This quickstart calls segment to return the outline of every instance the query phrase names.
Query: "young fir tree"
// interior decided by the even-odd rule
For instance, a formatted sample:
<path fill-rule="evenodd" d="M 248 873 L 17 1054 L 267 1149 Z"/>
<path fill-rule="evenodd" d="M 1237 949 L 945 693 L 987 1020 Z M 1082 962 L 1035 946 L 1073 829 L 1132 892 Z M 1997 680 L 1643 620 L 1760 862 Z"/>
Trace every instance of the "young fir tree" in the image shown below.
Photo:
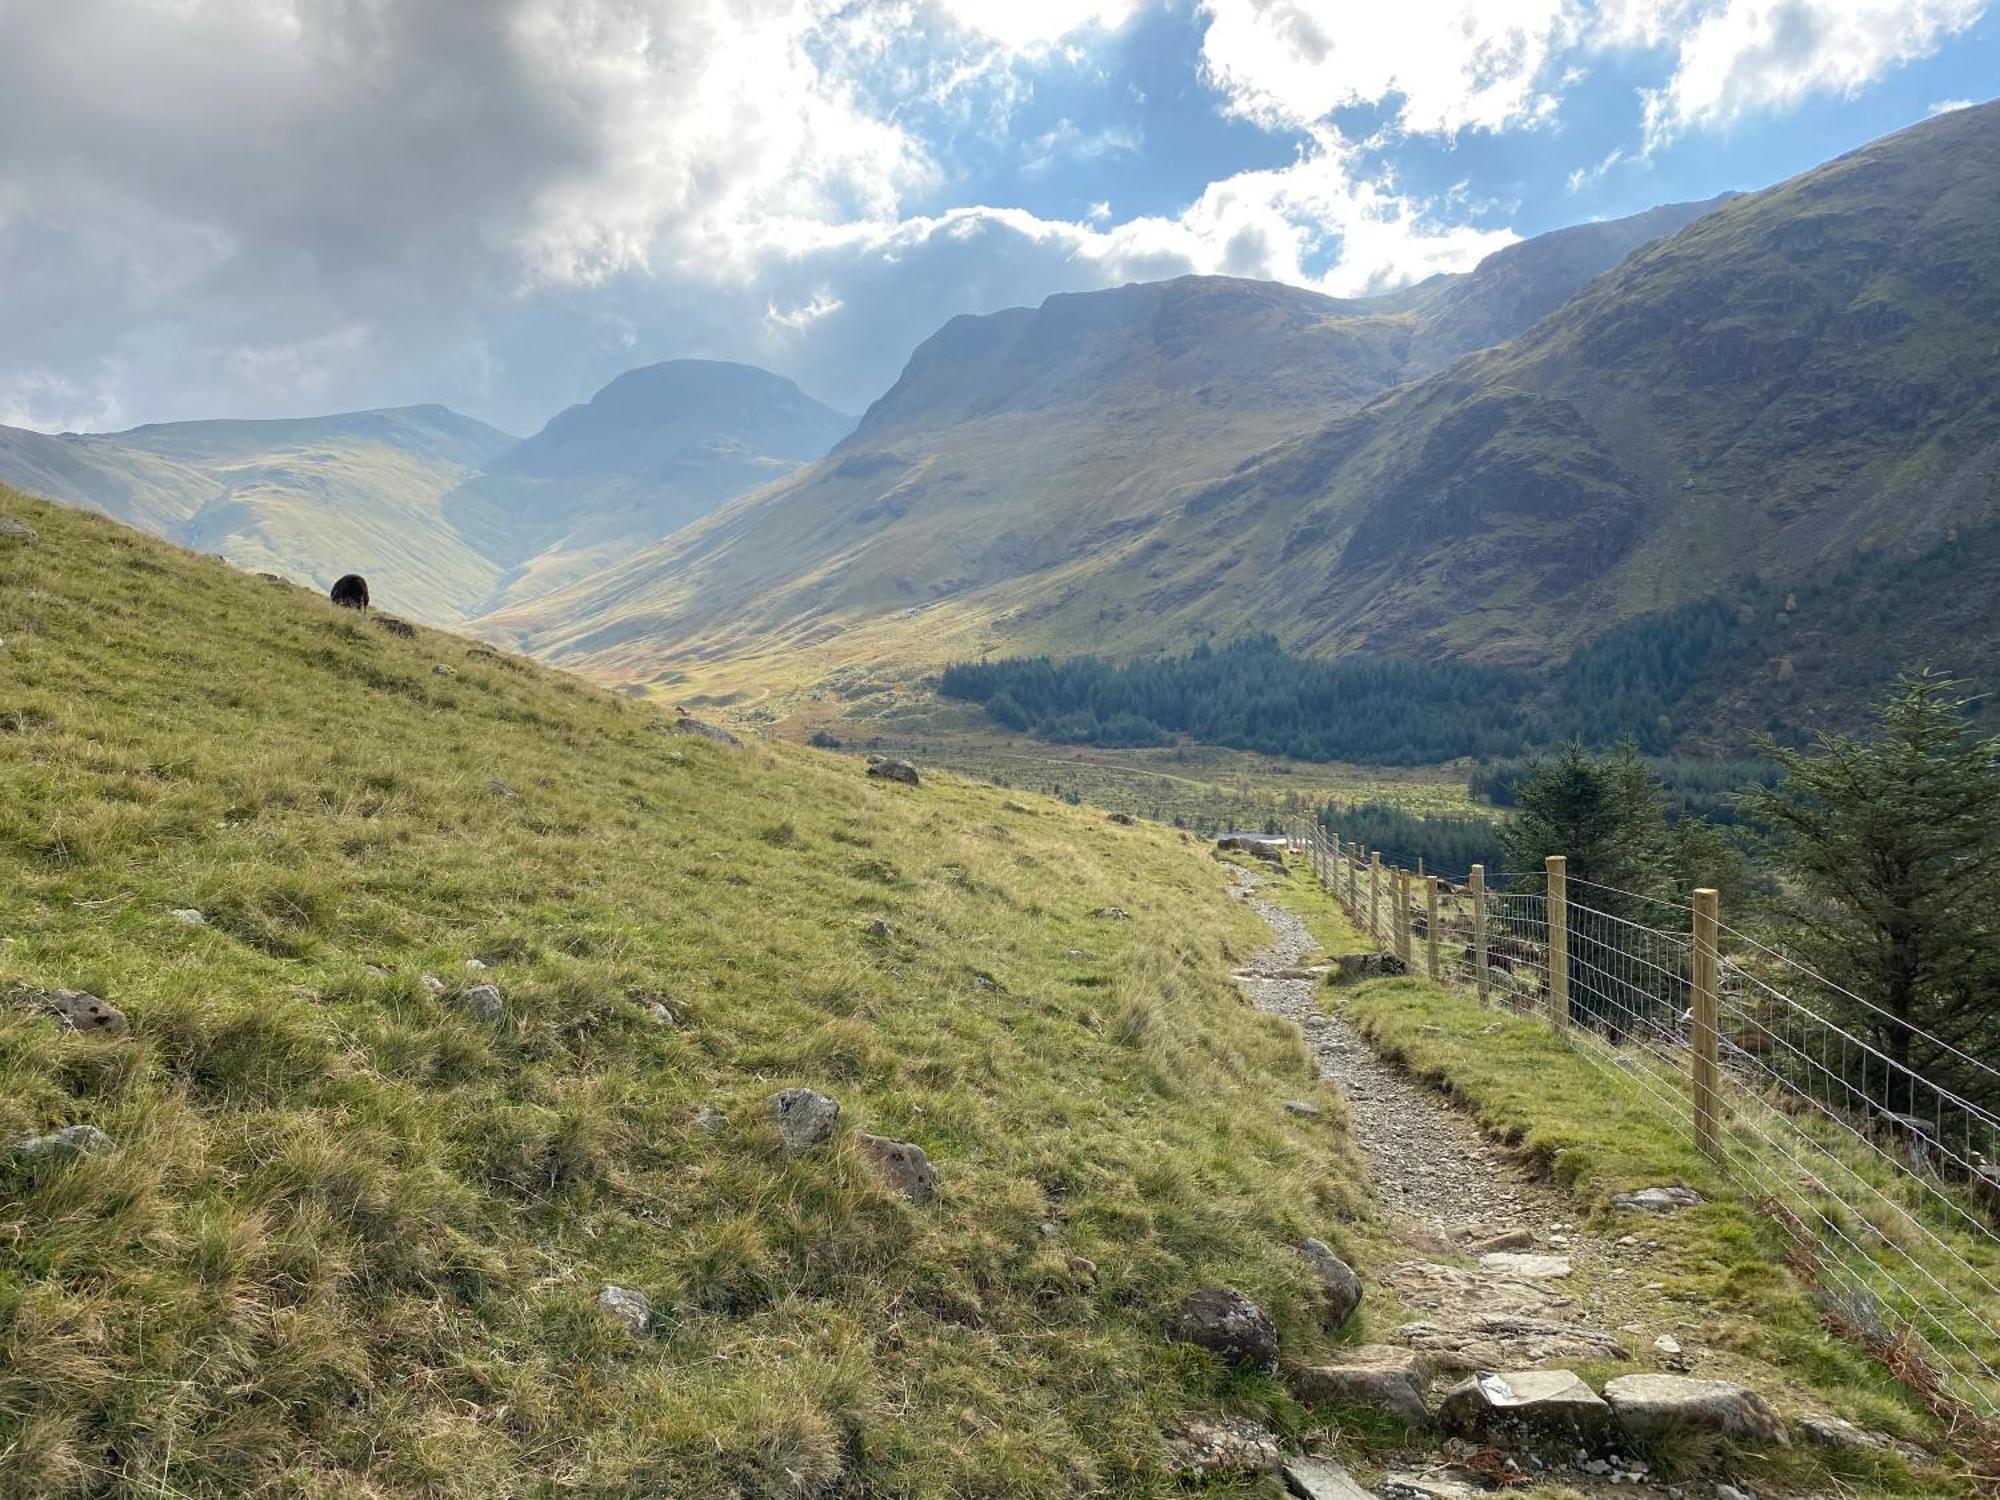
<path fill-rule="evenodd" d="M 1994 904 L 2000 899 L 2000 737 L 1980 739 L 1971 730 L 1963 684 L 1926 667 L 1906 673 L 1875 712 L 1876 732 L 1867 739 L 1822 734 L 1807 752 L 1763 745 L 1782 770 L 1776 785 L 1748 790 L 1741 801 L 1746 816 L 1771 830 L 1766 843 L 1788 881 L 1778 907 L 1804 938 L 1815 968 L 1859 999 L 1842 1000 L 1843 1020 L 1905 1070 L 1869 1080 L 1870 1091 L 1889 1109 L 1908 1113 L 1916 1095 L 1912 1071 L 1954 1087 L 1990 1107 L 2000 1105 L 1989 1076 L 1958 1057 L 1991 1055 L 2000 1040 L 2000 929 Z"/>

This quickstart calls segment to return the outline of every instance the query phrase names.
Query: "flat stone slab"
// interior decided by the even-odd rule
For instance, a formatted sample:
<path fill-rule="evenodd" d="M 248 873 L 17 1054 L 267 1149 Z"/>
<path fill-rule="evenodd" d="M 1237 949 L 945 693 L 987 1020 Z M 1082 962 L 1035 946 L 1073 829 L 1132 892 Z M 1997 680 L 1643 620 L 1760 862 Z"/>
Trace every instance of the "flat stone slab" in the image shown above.
<path fill-rule="evenodd" d="M 1610 1406 L 1570 1370 L 1528 1370 L 1479 1374 L 1449 1389 L 1440 1400 L 1439 1424 L 1448 1434 L 1505 1447 L 1532 1447 L 1546 1442 L 1598 1452 L 1615 1442 L 1618 1428 Z"/>
<path fill-rule="evenodd" d="M 1614 1206 L 1629 1210 L 1657 1213 L 1669 1213 L 1700 1205 L 1705 1201 L 1700 1194 L 1689 1188 L 1675 1185 L 1651 1187 L 1631 1192 L 1614 1195 L 1611 1201 Z"/>
<path fill-rule="evenodd" d="M 1299 1500 L 1375 1500 L 1370 1492 L 1356 1483 L 1344 1468 L 1330 1460 L 1313 1457 L 1299 1457 L 1286 1462 L 1281 1473 L 1288 1492 Z"/>
<path fill-rule="evenodd" d="M 1212 1475 L 1231 1476 L 1273 1473 L 1282 1466 L 1282 1454 L 1276 1436 L 1261 1425 L 1241 1418 L 1219 1417 L 1191 1422 L 1183 1431 L 1167 1438 L 1166 1447 L 1170 1466 L 1179 1474 L 1200 1477 Z"/>
<path fill-rule="evenodd" d="M 1632 1351 L 1615 1335 L 1587 1327 L 1543 1318 L 1498 1315 L 1472 1318 L 1452 1324 L 1418 1321 L 1400 1325 L 1395 1331 L 1396 1338 L 1425 1357 L 1434 1372 L 1456 1375 L 1499 1368 L 1536 1368 L 1588 1360 L 1627 1360 Z"/>
<path fill-rule="evenodd" d="M 1607 1383 L 1603 1396 L 1620 1423 L 1634 1438 L 1649 1439 L 1699 1430 L 1789 1447 L 1785 1422 L 1760 1394 L 1728 1381 L 1696 1379 L 1679 1375 L 1646 1373 L 1620 1376 Z"/>
<path fill-rule="evenodd" d="M 1329 1401 L 1385 1412 L 1414 1423 L 1426 1423 L 1430 1417 L 1424 1398 L 1428 1372 L 1424 1360 L 1411 1349 L 1390 1345 L 1366 1345 L 1338 1350 L 1324 1363 L 1297 1368 L 1289 1373 L 1289 1384 L 1301 1399 L 1314 1402 Z"/>
<path fill-rule="evenodd" d="M 1566 1278 L 1572 1274 L 1572 1264 L 1566 1256 L 1498 1251 L 1480 1255 L 1480 1264 L 1483 1269 L 1504 1275 L 1535 1280 L 1552 1280 Z"/>

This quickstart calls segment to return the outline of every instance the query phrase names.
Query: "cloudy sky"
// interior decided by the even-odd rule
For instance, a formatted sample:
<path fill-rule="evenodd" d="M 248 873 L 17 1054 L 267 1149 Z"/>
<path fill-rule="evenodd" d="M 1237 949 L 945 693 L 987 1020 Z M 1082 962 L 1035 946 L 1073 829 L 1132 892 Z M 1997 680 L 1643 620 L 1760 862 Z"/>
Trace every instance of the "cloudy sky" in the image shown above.
<path fill-rule="evenodd" d="M 280 415 L 436 400 L 523 433 L 630 365 L 688 355 L 742 359 L 788 373 L 819 398 L 856 412 L 891 382 L 913 346 L 950 315 L 1037 301 L 1050 293 L 1195 271 L 1271 277 L 1349 295 L 1469 264 L 1515 237 L 1734 187 L 1757 188 L 1955 103 L 1989 98 L 2000 75 L 2000 3 L 1976 0 L 485 0 L 0 0 L 0 424 L 90 430 L 187 417 Z"/>

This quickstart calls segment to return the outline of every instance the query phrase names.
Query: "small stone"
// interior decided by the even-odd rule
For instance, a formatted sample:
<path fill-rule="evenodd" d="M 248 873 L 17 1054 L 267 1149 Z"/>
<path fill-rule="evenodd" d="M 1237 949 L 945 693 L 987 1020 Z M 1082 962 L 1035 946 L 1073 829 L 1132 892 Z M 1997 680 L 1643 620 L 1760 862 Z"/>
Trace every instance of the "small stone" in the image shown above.
<path fill-rule="evenodd" d="M 1718 1482 L 1715 1487 L 1715 1500 L 1757 1500 L 1753 1493 L 1747 1492 L 1729 1484 Z"/>
<path fill-rule="evenodd" d="M 1189 1423 L 1181 1433 L 1166 1438 L 1168 1465 L 1178 1474 L 1194 1477 L 1262 1475 L 1278 1471 L 1283 1459 L 1277 1438 L 1266 1428 L 1242 1418 L 1222 1417 Z"/>
<path fill-rule="evenodd" d="M 769 1109 L 787 1154 L 798 1154 L 828 1139 L 833 1133 L 840 1111 L 839 1103 L 826 1095 L 810 1088 L 791 1088 L 776 1093 L 769 1099 Z"/>
<path fill-rule="evenodd" d="M 1653 1350 L 1667 1359 L 1679 1358 L 1683 1352 L 1682 1347 L 1677 1339 L 1670 1335 L 1661 1335 L 1653 1341 Z"/>
<path fill-rule="evenodd" d="M 1610 1448 L 1616 1429 L 1610 1406 L 1571 1371 L 1561 1369 L 1479 1374 L 1448 1390 L 1440 1400 L 1439 1425 L 1451 1435 L 1501 1446 L 1517 1446 L 1525 1442 L 1560 1441 L 1592 1453 Z"/>
<path fill-rule="evenodd" d="M 649 1299 L 641 1292 L 607 1283 L 600 1291 L 597 1298 L 597 1306 L 604 1313 L 624 1325 L 632 1336 L 641 1337 L 648 1332 L 652 1320 Z"/>
<path fill-rule="evenodd" d="M 89 1125 L 71 1125 L 46 1135 L 24 1138 L 16 1143 L 15 1151 L 28 1160 L 71 1158 L 96 1154 L 116 1148 L 113 1139 L 97 1127 Z"/>
<path fill-rule="evenodd" d="M 1467 1246 L 1467 1253 L 1476 1256 L 1484 1256 L 1503 1252 L 1527 1250 L 1533 1248 L 1534 1238 L 1532 1231 L 1524 1226 L 1517 1226 L 1497 1233 Z"/>
<path fill-rule="evenodd" d="M 1053 1219 L 1041 1221 L 1038 1227 L 1038 1232 L 1043 1238 L 1052 1239 L 1060 1237 L 1062 1230 L 1062 1225 Z"/>
<path fill-rule="evenodd" d="M 204 927 L 208 925 L 207 920 L 203 913 L 197 909 L 190 908 L 172 909 L 170 914 L 174 919 L 189 927 Z"/>
<path fill-rule="evenodd" d="M 1626 1235 L 1618 1238 L 1614 1243 L 1618 1248 L 1636 1248 L 1640 1243 L 1636 1235 Z"/>
<path fill-rule="evenodd" d="M 866 773 L 869 777 L 915 787 L 920 784 L 919 772 L 911 763 L 900 760 L 872 756 Z"/>
<path fill-rule="evenodd" d="M 1648 1440 L 1691 1430 L 1701 1430 L 1785 1446 L 1789 1445 L 1784 1422 L 1762 1396 L 1733 1382 L 1695 1379 L 1679 1375 L 1635 1374 L 1615 1378 L 1606 1384 L 1604 1397 L 1626 1431 L 1636 1438 Z"/>
<path fill-rule="evenodd" d="M 938 1176 L 925 1151 L 920 1146 L 865 1133 L 860 1138 L 860 1148 L 869 1157 L 894 1189 L 917 1206 L 927 1205 L 935 1200 L 938 1190 Z"/>
<path fill-rule="evenodd" d="M 1480 1266 L 1490 1271 L 1531 1280 L 1565 1279 L 1573 1273 L 1571 1263 L 1568 1257 L 1524 1253 L 1494 1252 L 1480 1256 Z"/>
<path fill-rule="evenodd" d="M 77 990 L 59 989 L 51 991 L 29 991 L 28 998 L 50 1012 L 60 1026 L 70 1031 L 101 1036 L 123 1036 L 129 1028 L 124 1013 L 95 995 Z"/>
<path fill-rule="evenodd" d="M 1112 906 L 1094 910 L 1091 915 L 1097 918 L 1118 921 L 1128 920 L 1130 915 L 1121 907 Z"/>
<path fill-rule="evenodd" d="M 441 997 L 446 992 L 447 986 L 442 978 L 433 974 L 424 974 L 420 980 L 420 986 L 429 995 L 433 997 Z"/>
<path fill-rule="evenodd" d="M 1201 1347 L 1230 1365 L 1264 1371 L 1275 1370 L 1279 1359 L 1276 1330 L 1267 1312 L 1244 1294 L 1231 1288 L 1209 1287 L 1197 1290 L 1182 1300 L 1169 1320 L 1168 1335 L 1173 1341 Z"/>
<path fill-rule="evenodd" d="M 499 1020 L 505 1012 L 501 992 L 494 984 L 482 983 L 468 988 L 459 995 L 458 1004 L 479 1019 L 490 1022 Z"/>
<path fill-rule="evenodd" d="M 465 961 L 465 971 L 476 973 L 485 971 L 490 965 L 479 959 L 473 958 Z"/>
<path fill-rule="evenodd" d="M 1629 1210 L 1657 1213 L 1668 1213 L 1699 1205 L 1705 1201 L 1700 1194 L 1683 1186 L 1659 1186 L 1614 1195 L 1611 1200 L 1614 1206 Z"/>
<path fill-rule="evenodd" d="M 449 677 L 454 675 L 453 670 L 450 666 L 442 663 L 438 663 L 433 666 L 433 675 L 441 677 Z"/>
<path fill-rule="evenodd" d="M 1321 1109 L 1316 1105 L 1304 1100 L 1292 1099 L 1284 1102 L 1284 1108 L 1293 1115 L 1308 1118 L 1319 1118 L 1322 1114 Z"/>
<path fill-rule="evenodd" d="M 704 1106 L 695 1114 L 695 1123 L 698 1128 L 709 1134 L 719 1133 L 726 1125 L 726 1118 L 721 1111 L 712 1106 Z"/>
<path fill-rule="evenodd" d="M 488 789 L 491 794 L 504 800 L 517 798 L 519 794 L 512 786 L 503 780 L 496 778 L 489 781 Z"/>
<path fill-rule="evenodd" d="M 1288 1382 L 1300 1399 L 1310 1402 L 1333 1402 L 1385 1412 L 1413 1423 L 1425 1423 L 1429 1415 L 1423 1396 L 1427 1371 L 1418 1355 L 1406 1348 L 1388 1345 L 1365 1345 L 1337 1350 L 1326 1363 L 1296 1368 L 1288 1373 Z"/>
<path fill-rule="evenodd" d="M 1069 1255 L 1065 1263 L 1071 1272 L 1086 1279 L 1094 1279 L 1098 1269 L 1095 1262 L 1085 1257 L 1077 1255 Z"/>
<path fill-rule="evenodd" d="M 1810 1414 L 1800 1418 L 1796 1425 L 1799 1432 L 1806 1440 L 1819 1446 L 1849 1449 L 1874 1448 L 1882 1446 L 1880 1440 L 1844 1419 L 1824 1414 Z"/>
<path fill-rule="evenodd" d="M 1282 1475 L 1289 1492 L 1300 1500 L 1372 1500 L 1370 1492 L 1357 1484 L 1342 1466 L 1328 1459 L 1313 1457 L 1298 1457 L 1284 1463 Z"/>
<path fill-rule="evenodd" d="M 17 542 L 23 545 L 34 545 L 37 540 L 37 533 L 25 523 L 11 517 L 0 517 L 0 539 Z"/>
<path fill-rule="evenodd" d="M 1324 1326 L 1331 1332 L 1343 1326 L 1363 1300 L 1364 1287 L 1357 1273 L 1324 1242 L 1307 1236 L 1296 1243 L 1295 1249 L 1307 1265 L 1322 1294 Z"/>
<path fill-rule="evenodd" d="M 669 1027 L 676 1025 L 677 1019 L 674 1012 L 665 1004 L 653 1001 L 647 1008 L 648 1018 L 657 1024 Z"/>
<path fill-rule="evenodd" d="M 865 934 L 872 938 L 880 940 L 889 938 L 892 934 L 891 926 L 885 918 L 877 916 L 866 920 L 861 925 Z"/>

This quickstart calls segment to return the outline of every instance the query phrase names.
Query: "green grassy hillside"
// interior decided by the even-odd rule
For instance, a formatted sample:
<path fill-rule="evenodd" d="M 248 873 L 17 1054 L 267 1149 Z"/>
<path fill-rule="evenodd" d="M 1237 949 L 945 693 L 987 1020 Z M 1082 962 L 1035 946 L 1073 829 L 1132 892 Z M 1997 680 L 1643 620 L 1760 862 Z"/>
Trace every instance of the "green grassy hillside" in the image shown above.
<path fill-rule="evenodd" d="M 1162 1310 L 1196 1284 L 1226 1280 L 1267 1302 L 1296 1353 L 1321 1344 L 1294 1236 L 1352 1234 L 1339 1116 L 1295 1119 L 1280 1101 L 1313 1087 L 1297 1034 L 1242 1005 L 1227 971 L 1264 938 L 1205 851 L 1168 832 L 935 776 L 916 789 L 868 781 L 859 760 L 671 733 L 652 711 L 454 637 L 412 637 L 89 516 L 0 490 L 0 510 L 38 533 L 32 545 L 0 536 L 0 1438 L 0 1493 L 13 1496 L 1044 1496 L 1167 1491 L 1158 1433 L 1187 1411 L 1246 1410 L 1294 1432 L 1317 1423 L 1266 1377 L 1230 1376 L 1160 1337 Z M 767 1114 L 773 1091 L 816 1086 L 843 1105 L 833 1140 L 787 1158 Z M 859 1148 L 863 1131 L 919 1143 L 940 1173 L 940 1199 L 920 1208 L 895 1195 Z M 120 1036 L 61 1031 L 31 992 L 88 989 L 129 1018 Z M 76 1157 L 22 1154 L 19 1140 L 88 1124 L 112 1144 Z M 640 1338 L 595 1307 L 607 1283 L 644 1292 L 654 1321 Z"/>

